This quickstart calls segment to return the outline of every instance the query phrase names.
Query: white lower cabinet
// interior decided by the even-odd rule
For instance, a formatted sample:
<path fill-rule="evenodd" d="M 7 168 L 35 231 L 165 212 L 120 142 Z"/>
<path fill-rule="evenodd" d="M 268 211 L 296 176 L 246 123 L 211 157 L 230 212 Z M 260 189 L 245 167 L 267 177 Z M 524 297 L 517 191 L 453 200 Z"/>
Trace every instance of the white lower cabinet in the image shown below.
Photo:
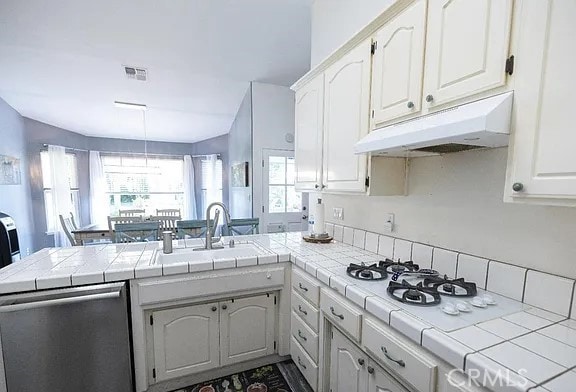
<path fill-rule="evenodd" d="M 276 297 L 273 293 L 256 296 L 157 311 L 153 311 L 150 317 L 153 349 L 150 351 L 153 355 L 151 374 L 154 383 L 201 372 L 215 368 L 270 355 L 276 353 Z"/>
<path fill-rule="evenodd" d="M 159 311 L 153 313 L 154 365 L 156 381 L 161 381 L 211 369 L 219 366 L 219 317 L 217 303 L 212 303 Z"/>
<path fill-rule="evenodd" d="M 380 367 L 376 365 L 373 361 L 368 361 L 369 364 L 367 369 L 369 374 L 368 379 L 368 392 L 407 392 L 407 389 L 405 388 L 390 376 L 390 374 L 385 371 Z"/>
<path fill-rule="evenodd" d="M 274 346 L 275 334 L 275 295 L 264 295 L 262 296 L 238 299 L 234 299 L 220 303 L 221 308 L 220 333 L 221 365 L 223 366 L 272 354 L 276 351 Z"/>

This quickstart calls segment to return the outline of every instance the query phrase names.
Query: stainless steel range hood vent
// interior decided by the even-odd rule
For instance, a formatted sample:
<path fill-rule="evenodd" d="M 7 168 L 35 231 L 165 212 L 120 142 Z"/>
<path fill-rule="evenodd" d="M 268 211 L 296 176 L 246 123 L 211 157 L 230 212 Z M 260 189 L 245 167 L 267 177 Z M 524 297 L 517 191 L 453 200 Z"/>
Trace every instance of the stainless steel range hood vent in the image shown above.
<path fill-rule="evenodd" d="M 359 141 L 354 147 L 357 154 L 370 152 L 374 155 L 395 156 L 417 156 L 441 154 L 480 148 L 497 147 L 507 146 L 509 137 L 513 92 L 509 92 L 445 110 L 375 130 Z"/>

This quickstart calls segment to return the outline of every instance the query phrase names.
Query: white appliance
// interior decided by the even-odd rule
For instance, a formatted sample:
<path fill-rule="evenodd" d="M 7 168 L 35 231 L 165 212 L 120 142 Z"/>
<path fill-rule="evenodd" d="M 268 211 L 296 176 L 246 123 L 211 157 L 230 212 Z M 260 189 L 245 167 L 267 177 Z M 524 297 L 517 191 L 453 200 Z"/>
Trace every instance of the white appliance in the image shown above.
<path fill-rule="evenodd" d="M 357 143 L 354 148 L 356 154 L 369 153 L 375 155 L 409 157 L 414 156 L 433 155 L 479 148 L 507 146 L 510 132 L 511 113 L 513 100 L 513 92 L 508 92 L 474 102 L 458 106 L 375 130 L 371 132 Z"/>

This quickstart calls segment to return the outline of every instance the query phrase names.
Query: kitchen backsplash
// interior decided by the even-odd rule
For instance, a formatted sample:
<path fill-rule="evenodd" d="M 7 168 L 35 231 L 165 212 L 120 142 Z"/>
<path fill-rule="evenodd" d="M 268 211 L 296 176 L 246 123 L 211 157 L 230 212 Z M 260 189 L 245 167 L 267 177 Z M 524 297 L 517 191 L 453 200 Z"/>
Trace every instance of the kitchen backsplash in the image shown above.
<path fill-rule="evenodd" d="M 423 268 L 432 268 L 453 277 L 462 277 L 474 282 L 480 287 L 505 296 L 558 314 L 576 319 L 576 281 L 571 279 L 513 265 L 502 261 L 492 260 L 473 255 L 462 253 L 456 250 L 450 250 L 410 241 L 331 223 L 326 223 L 326 231 L 338 241 L 387 257 L 403 261 L 412 260 Z"/>

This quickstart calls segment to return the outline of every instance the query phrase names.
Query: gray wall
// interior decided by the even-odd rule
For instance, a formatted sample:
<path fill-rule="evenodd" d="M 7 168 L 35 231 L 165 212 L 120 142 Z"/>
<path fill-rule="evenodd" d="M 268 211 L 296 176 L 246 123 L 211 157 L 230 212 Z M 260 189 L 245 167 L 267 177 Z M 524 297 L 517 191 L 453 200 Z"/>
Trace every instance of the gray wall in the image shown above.
<path fill-rule="evenodd" d="M 230 211 L 233 218 L 247 218 L 252 217 L 253 178 L 252 143 L 252 88 L 250 86 L 243 100 L 232 125 L 228 136 L 230 165 L 243 162 L 249 162 L 249 187 L 243 187 L 229 187 L 230 193 Z"/>
<path fill-rule="evenodd" d="M 37 250 L 45 247 L 54 246 L 53 237 L 46 234 L 46 223 L 42 183 L 40 152 L 45 144 L 52 144 L 80 150 L 75 152 L 77 157 L 81 206 L 80 223 L 85 224 L 90 223 L 90 215 L 89 192 L 90 192 L 88 150 L 94 151 L 124 153 L 144 153 L 144 140 L 135 140 L 88 137 L 27 118 L 24 118 L 25 136 L 31 176 L 30 181 L 31 197 L 25 200 L 31 200 L 31 206 L 34 216 L 36 230 L 33 234 L 33 249 Z M 223 193 L 224 203 L 228 202 L 228 156 L 228 134 L 196 143 L 188 143 L 148 142 L 147 150 L 149 154 L 192 155 L 220 154 L 223 161 L 224 184 Z M 199 177 L 198 164 L 196 166 L 197 180 Z M 200 196 L 198 191 L 196 197 L 198 203 Z M 201 216 L 204 212 L 198 211 Z"/>
<path fill-rule="evenodd" d="M 20 185 L 0 185 L 0 211 L 12 216 L 16 223 L 18 231 L 21 251 L 23 256 L 35 249 L 33 245 L 34 222 L 32 216 L 32 210 L 29 202 L 30 198 L 30 179 L 28 158 L 26 152 L 26 142 L 23 118 L 4 101 L 0 98 L 0 154 L 11 156 L 20 159 L 22 177 Z"/>

